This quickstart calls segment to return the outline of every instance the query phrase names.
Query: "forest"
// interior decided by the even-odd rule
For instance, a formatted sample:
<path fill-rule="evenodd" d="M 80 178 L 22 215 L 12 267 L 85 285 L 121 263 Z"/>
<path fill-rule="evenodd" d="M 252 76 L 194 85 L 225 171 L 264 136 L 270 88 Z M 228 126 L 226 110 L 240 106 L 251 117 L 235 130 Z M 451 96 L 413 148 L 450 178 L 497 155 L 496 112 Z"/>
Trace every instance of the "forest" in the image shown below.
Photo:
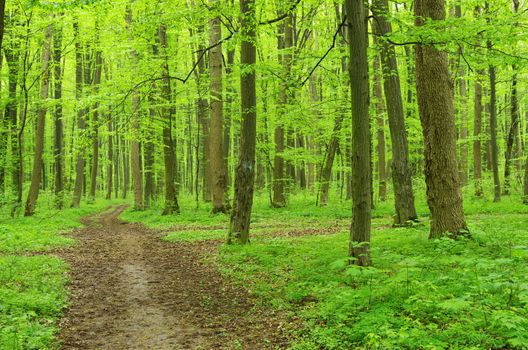
<path fill-rule="evenodd" d="M 39 349 L 288 349 L 295 350 L 390 349 L 528 349 L 528 139 L 528 2 L 524 0 L 82 0 L 0 0 L 0 350 Z"/>

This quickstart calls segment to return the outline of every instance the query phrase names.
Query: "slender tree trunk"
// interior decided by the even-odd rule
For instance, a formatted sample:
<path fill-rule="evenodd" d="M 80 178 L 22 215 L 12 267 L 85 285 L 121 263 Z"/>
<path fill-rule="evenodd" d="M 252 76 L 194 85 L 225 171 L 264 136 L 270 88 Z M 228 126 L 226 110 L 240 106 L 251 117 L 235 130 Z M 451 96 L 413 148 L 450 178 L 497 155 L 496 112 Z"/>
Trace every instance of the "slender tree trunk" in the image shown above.
<path fill-rule="evenodd" d="M 139 93 L 136 88 L 132 93 L 131 128 L 131 136 L 132 134 L 130 150 L 131 167 L 134 195 L 134 208 L 137 210 L 144 210 L 143 191 L 143 186 L 141 170 L 141 157 L 139 139 L 140 127 L 139 123 L 140 117 L 140 102 Z M 128 31 L 131 32 L 132 18 L 132 11 L 130 3 L 127 8 L 126 19 Z M 135 49 L 132 49 L 130 53 L 131 58 L 134 65 L 137 65 L 138 59 L 138 55 Z M 132 42 L 132 35 L 130 32 L 129 42 Z"/>
<path fill-rule="evenodd" d="M 256 52 L 256 33 L 255 29 L 256 17 L 255 0 L 240 0 L 241 22 L 241 74 L 240 80 L 241 94 L 241 131 L 239 159 L 236 171 L 235 182 L 235 196 L 228 237 L 228 243 L 248 244 L 249 240 L 249 235 L 251 212 L 253 201 L 255 169 L 256 135 L 256 91 L 255 74 Z"/>
<path fill-rule="evenodd" d="M 467 228 L 464 216 L 461 190 L 459 184 L 458 167 L 456 155 L 456 137 L 454 109 L 454 96 L 450 79 L 447 54 L 430 45 L 419 43 L 416 47 L 416 85 L 420 116 L 424 136 L 425 170 L 428 204 L 431 214 L 431 221 L 430 238 L 437 238 L 449 233 L 454 235 L 467 234 Z M 417 0 L 415 4 L 416 25 L 421 26 L 426 19 L 437 20 L 445 20 L 445 0 Z"/>
<path fill-rule="evenodd" d="M 463 186 L 467 185 L 468 179 L 468 102 L 467 91 L 466 68 L 464 63 L 459 65 L 458 74 L 458 81 L 460 106 L 459 110 L 460 120 L 460 130 L 459 141 L 460 145 L 459 168 L 460 185 Z M 460 0 L 458 0 L 455 6 L 455 15 L 458 19 L 462 17 L 462 9 L 460 4 Z M 464 54 L 464 49 L 460 45 L 458 55 L 463 56 Z"/>
<path fill-rule="evenodd" d="M 154 173 L 153 175 L 154 167 L 154 148 L 153 135 L 146 135 L 146 139 L 144 145 L 144 173 L 145 177 L 144 196 L 144 202 L 146 208 L 150 207 L 152 198 L 154 200 Z M 154 108 L 150 107 L 149 110 L 150 115 L 149 126 L 151 129 L 153 126 L 152 121 L 155 117 L 155 112 Z"/>
<path fill-rule="evenodd" d="M 15 44 L 9 44 L 4 47 L 4 51 L 9 72 L 8 82 L 9 98 L 6 105 L 4 118 L 9 121 L 9 126 L 11 153 L 13 158 L 12 163 L 12 171 L 11 175 L 13 192 L 16 194 L 19 181 L 20 169 L 21 166 L 18 160 L 18 152 L 19 146 L 17 134 L 19 125 L 17 118 L 17 97 L 19 53 L 18 48 L 15 48 Z"/>
<path fill-rule="evenodd" d="M 162 215 L 171 215 L 180 212 L 175 184 L 176 178 L 176 161 L 174 145 L 172 138 L 172 117 L 174 110 L 169 106 L 172 94 L 168 61 L 168 43 L 165 25 L 159 25 L 158 34 L 163 61 L 162 68 L 161 97 L 164 103 L 161 109 L 162 116 L 164 120 L 162 134 L 163 132 L 164 163 L 165 167 L 165 207 Z"/>
<path fill-rule="evenodd" d="M 285 187 L 286 177 L 284 171 L 284 160 L 283 153 L 285 149 L 285 128 L 282 120 L 284 120 L 285 109 L 289 101 L 289 95 L 287 83 L 290 78 L 291 64 L 292 58 L 291 49 L 293 45 L 293 14 L 289 12 L 280 27 L 283 32 L 283 36 L 279 33 L 279 42 L 278 47 L 282 52 L 279 54 L 284 76 L 280 83 L 280 87 L 278 103 L 279 123 L 276 127 L 274 135 L 275 147 L 274 170 L 273 197 L 273 207 L 286 207 Z"/>
<path fill-rule="evenodd" d="M 335 120 L 334 127 L 332 134 L 326 153 L 320 179 L 320 186 L 321 186 L 319 198 L 319 205 L 323 206 L 327 205 L 329 197 L 329 192 L 332 170 L 336 152 L 338 148 L 339 144 L 339 135 L 341 131 L 343 116 L 341 113 L 338 113 Z"/>
<path fill-rule="evenodd" d="M 61 65 L 62 47 L 62 27 L 55 29 L 54 41 L 54 52 L 53 56 L 54 62 L 54 96 L 56 103 L 54 116 L 55 128 L 54 132 L 55 136 L 54 141 L 54 168 L 55 172 L 54 179 L 55 204 L 58 209 L 62 209 L 64 198 L 64 174 L 63 170 L 64 164 L 64 139 L 63 135 L 64 133 L 62 103 L 62 69 Z"/>
<path fill-rule="evenodd" d="M 82 143 L 86 126 L 85 116 L 86 112 L 85 109 L 80 107 L 80 100 L 82 95 L 83 83 L 83 74 L 82 49 L 80 40 L 78 20 L 76 20 L 73 25 L 75 41 L 75 51 L 76 69 L 75 84 L 76 90 L 75 95 L 78 112 L 77 113 L 77 126 L 78 130 L 76 150 L 77 153 L 75 171 L 75 182 L 72 203 L 72 207 L 79 208 L 83 190 L 85 165 L 84 150 Z"/>
<path fill-rule="evenodd" d="M 108 113 L 107 120 L 107 135 L 108 133 L 107 139 L 108 143 L 107 154 L 107 168 L 106 181 L 107 179 L 106 188 L 106 199 L 109 200 L 112 198 L 113 184 L 113 179 L 114 173 L 113 175 L 114 155 L 113 124 L 112 116 Z"/>
<path fill-rule="evenodd" d="M 232 97 L 236 94 L 236 89 L 234 88 L 232 80 L 234 79 L 233 69 L 235 56 L 235 50 L 232 49 L 227 52 L 227 59 L 226 74 L 227 78 L 226 95 L 226 105 L 227 103 L 229 113 L 224 117 L 224 156 L 226 180 L 225 193 L 225 204 L 228 210 L 231 208 L 231 203 L 229 199 L 230 195 L 231 180 L 232 176 L 229 162 L 231 143 L 231 133 L 232 115 L 237 110 Z"/>
<path fill-rule="evenodd" d="M 475 79 L 474 96 L 474 130 L 473 153 L 474 175 L 475 196 L 480 198 L 483 194 L 482 179 L 482 162 L 481 145 L 482 117 L 482 112 L 483 108 L 482 103 L 482 86 L 481 82 L 479 78 Z"/>
<path fill-rule="evenodd" d="M 519 118 L 520 120 L 518 102 L 517 77 L 516 68 L 514 65 L 513 68 L 514 73 L 512 79 L 512 84 L 510 105 L 511 117 L 511 123 L 508 134 L 506 146 L 505 160 L 504 181 L 503 194 L 507 196 L 510 192 L 510 177 L 512 162 L 513 154 L 513 150 L 515 141 L 518 137 L 519 131 Z"/>
<path fill-rule="evenodd" d="M 350 78 L 352 94 L 352 204 L 352 222 L 350 232 L 350 256 L 354 258 L 354 264 L 361 266 L 371 265 L 370 248 L 371 210 L 371 163 L 370 158 L 371 140 L 369 116 L 369 80 L 367 50 L 368 46 L 368 40 L 366 24 L 367 13 L 362 0 L 346 0 L 347 20 L 349 26 L 348 34 L 350 53 Z"/>
<path fill-rule="evenodd" d="M 99 103 L 95 103 L 94 110 L 92 116 L 92 161 L 90 186 L 90 190 L 89 194 L 90 200 L 95 200 L 96 191 L 97 185 L 97 177 L 99 165 L 99 149 L 100 145 L 99 140 Z M 94 92 L 97 93 L 101 82 L 102 66 L 103 65 L 101 52 L 97 49 L 95 56 L 95 64 L 94 79 L 93 83 L 94 87 Z"/>
<path fill-rule="evenodd" d="M 377 161 L 378 177 L 378 190 L 379 200 L 383 202 L 387 200 L 387 178 L 385 144 L 385 123 L 384 121 L 385 109 L 382 90 L 382 86 L 380 70 L 380 60 L 379 56 L 375 56 L 374 63 L 373 94 L 375 98 L 376 116 L 376 120 L 377 128 L 376 132 L 377 144 L 376 148 L 378 157 Z"/>
<path fill-rule="evenodd" d="M 42 170 L 45 132 L 45 121 L 47 112 L 46 101 L 48 97 L 49 83 L 49 68 L 51 56 L 52 34 L 53 36 L 53 27 L 50 23 L 45 32 L 45 36 L 42 51 L 42 69 L 40 95 L 40 104 L 37 120 L 37 125 L 35 139 L 35 153 L 34 157 L 32 178 L 25 209 L 25 216 L 31 216 L 34 214 L 40 188 Z"/>
<path fill-rule="evenodd" d="M 407 224 L 408 222 L 417 220 L 417 216 L 414 201 L 411 170 L 409 162 L 409 155 L 401 88 L 395 49 L 393 45 L 385 41 L 380 41 L 380 46 L 381 62 L 384 81 L 384 90 L 391 138 L 392 154 L 391 171 L 393 183 L 395 199 L 395 208 L 394 225 L 399 226 Z M 388 0 L 375 0 L 373 5 L 373 11 L 375 15 L 375 28 L 380 34 L 385 35 L 392 32 L 392 27 L 386 18 L 388 13 Z M 408 85 L 408 104 L 412 103 L 413 97 L 412 89 Z M 412 107 L 408 106 L 408 116 L 412 115 L 411 108 Z M 408 66 L 410 71 L 412 65 L 409 61 Z M 408 75 L 413 75 L 409 71 Z"/>
<path fill-rule="evenodd" d="M 209 156 L 211 165 L 212 205 L 213 203 L 212 213 L 225 213 L 226 209 L 224 201 L 224 197 L 226 185 L 226 180 L 224 158 L 223 109 L 223 88 L 222 45 L 218 44 L 209 51 L 210 89 L 210 123 Z M 222 40 L 221 23 L 221 18 L 218 16 L 210 20 L 210 46 L 214 45 Z M 212 0 L 213 4 L 219 0 Z"/>

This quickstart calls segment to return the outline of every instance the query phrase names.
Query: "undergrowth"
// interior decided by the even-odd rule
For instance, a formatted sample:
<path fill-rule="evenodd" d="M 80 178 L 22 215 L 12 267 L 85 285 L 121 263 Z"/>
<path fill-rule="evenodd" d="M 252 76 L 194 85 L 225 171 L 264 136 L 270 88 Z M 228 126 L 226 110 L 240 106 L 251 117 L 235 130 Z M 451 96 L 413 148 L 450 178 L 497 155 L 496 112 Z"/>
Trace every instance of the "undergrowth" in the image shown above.
<path fill-rule="evenodd" d="M 393 211 L 391 202 L 378 203 L 373 213 L 372 254 L 375 266 L 368 268 L 358 268 L 350 265 L 347 256 L 351 202 L 336 200 L 326 207 L 316 207 L 313 196 L 302 194 L 291 197 L 288 208 L 276 209 L 270 207 L 266 196 L 258 196 L 254 207 L 250 246 L 221 246 L 219 261 L 223 273 L 249 289 L 265 304 L 289 313 L 296 326 L 294 342 L 290 345 L 293 350 L 340 349 L 528 349 L 528 231 L 526 227 L 528 208 L 517 195 L 506 197 L 499 203 L 493 203 L 492 198 L 474 198 L 468 186 L 464 204 L 472 239 L 454 240 L 448 239 L 428 240 L 428 212 L 423 193 L 416 197 L 420 223 L 410 228 L 392 228 L 390 215 Z M 152 219 L 152 212 L 126 212 L 125 219 L 144 222 L 149 226 L 163 228 L 169 241 L 224 240 L 229 219 L 226 215 L 210 215 L 208 205 L 183 211 L 179 216 L 158 220 Z M 329 227 L 335 227 L 334 232 L 324 231 Z"/>
<path fill-rule="evenodd" d="M 67 266 L 61 259 L 49 253 L 54 249 L 66 246 L 74 243 L 72 239 L 61 234 L 81 225 L 80 218 L 89 214 L 101 211 L 112 202 L 100 200 L 89 204 L 83 204 L 81 209 L 64 209 L 60 211 L 54 209 L 51 196 L 42 195 L 35 216 L 27 218 L 22 216 L 12 218 L 8 206 L 0 207 L 0 350 L 48 349 L 57 347 L 55 337 L 58 330 L 56 322 L 67 303 L 66 276 Z"/>

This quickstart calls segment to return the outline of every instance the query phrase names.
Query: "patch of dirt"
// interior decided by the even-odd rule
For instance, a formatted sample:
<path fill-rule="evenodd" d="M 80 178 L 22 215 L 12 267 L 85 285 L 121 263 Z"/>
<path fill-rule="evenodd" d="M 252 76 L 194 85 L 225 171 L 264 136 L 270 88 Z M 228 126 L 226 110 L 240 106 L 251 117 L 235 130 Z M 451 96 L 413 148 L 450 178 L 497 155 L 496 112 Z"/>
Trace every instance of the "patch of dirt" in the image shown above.
<path fill-rule="evenodd" d="M 160 234 L 141 225 L 122 222 L 117 217 L 126 207 L 121 206 L 98 215 L 85 218 L 83 222 L 87 227 L 76 231 L 72 234 L 78 243 L 74 246 L 58 253 L 71 264 L 71 292 L 70 305 L 60 323 L 62 349 L 106 349 L 110 350 L 133 349 L 171 350 L 176 349 L 282 349 L 287 347 L 286 321 L 283 316 L 258 307 L 249 292 L 226 281 L 214 265 L 203 263 L 204 257 L 216 253 L 218 243 L 210 242 L 186 243 L 168 243 L 160 240 Z"/>

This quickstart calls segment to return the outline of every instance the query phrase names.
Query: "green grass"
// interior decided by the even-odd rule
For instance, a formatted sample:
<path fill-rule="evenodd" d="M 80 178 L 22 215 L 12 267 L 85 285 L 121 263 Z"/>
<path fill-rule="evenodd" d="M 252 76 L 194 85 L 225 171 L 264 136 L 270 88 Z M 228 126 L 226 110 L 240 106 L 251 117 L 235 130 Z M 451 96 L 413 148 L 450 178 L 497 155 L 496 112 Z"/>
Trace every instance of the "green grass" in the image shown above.
<path fill-rule="evenodd" d="M 101 211 L 112 202 L 100 200 L 90 204 L 83 203 L 82 208 L 58 211 L 53 208 L 50 196 L 43 195 L 38 205 L 36 215 L 29 218 L 22 217 L 10 218 L 8 206 L 1 208 L 0 229 L 0 350 L 45 349 L 56 348 L 55 336 L 57 331 L 57 321 L 63 309 L 67 304 L 66 277 L 67 265 L 55 256 L 45 254 L 51 250 L 72 244 L 73 240 L 61 234 L 80 226 L 80 218 L 89 214 Z"/>
<path fill-rule="evenodd" d="M 291 197 L 288 208 L 272 209 L 264 195 L 256 198 L 252 219 L 251 244 L 247 246 L 222 246 L 219 261 L 224 274 L 247 287 L 267 306 L 283 310 L 291 315 L 296 330 L 297 340 L 291 347 L 296 350 L 342 349 L 528 349 L 528 229 L 526 223 L 528 209 L 517 194 L 506 197 L 499 203 L 493 203 L 491 197 L 473 198 L 470 185 L 465 190 L 465 211 L 473 239 L 456 241 L 445 239 L 432 241 L 428 239 L 428 213 L 423 188 L 417 188 L 417 210 L 422 222 L 411 228 L 391 228 L 392 202 L 378 203 L 373 213 L 372 253 L 375 267 L 363 269 L 348 265 L 347 256 L 351 205 L 349 201 L 334 200 L 327 208 L 316 207 L 314 197 L 302 193 Z M 207 205 L 193 211 L 185 205 L 181 215 L 154 219 L 151 212 L 126 212 L 125 219 L 144 222 L 149 226 L 164 228 L 168 233 L 165 239 L 172 241 L 221 240 L 225 238 L 228 217 L 224 215 L 211 216 Z M 331 234 L 288 237 L 284 233 L 309 229 L 322 230 L 332 226 L 337 226 L 337 233 Z"/>

